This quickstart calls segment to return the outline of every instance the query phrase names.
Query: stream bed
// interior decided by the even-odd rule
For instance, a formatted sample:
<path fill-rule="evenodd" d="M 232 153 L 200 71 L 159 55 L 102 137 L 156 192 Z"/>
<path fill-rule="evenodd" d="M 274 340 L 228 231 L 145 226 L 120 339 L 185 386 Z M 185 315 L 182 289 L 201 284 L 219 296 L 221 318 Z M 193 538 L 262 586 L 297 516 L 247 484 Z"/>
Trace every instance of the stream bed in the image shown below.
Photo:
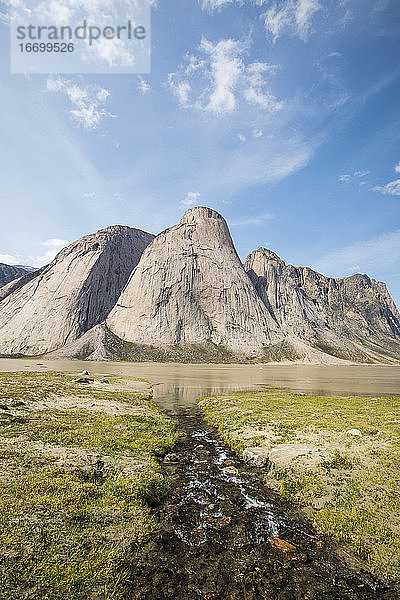
<path fill-rule="evenodd" d="M 171 493 L 154 511 L 160 525 L 159 533 L 148 541 L 136 561 L 131 577 L 133 598 L 144 600 L 174 599 L 179 600 L 346 600 L 377 599 L 394 600 L 394 596 L 385 584 L 362 572 L 354 572 L 330 547 L 330 543 L 297 517 L 294 508 L 263 485 L 262 480 L 265 470 L 251 467 L 241 460 L 220 441 L 215 431 L 204 422 L 200 413 L 193 409 L 170 412 L 179 422 L 179 440 L 173 453 L 164 458 L 164 471 L 171 485 Z"/>

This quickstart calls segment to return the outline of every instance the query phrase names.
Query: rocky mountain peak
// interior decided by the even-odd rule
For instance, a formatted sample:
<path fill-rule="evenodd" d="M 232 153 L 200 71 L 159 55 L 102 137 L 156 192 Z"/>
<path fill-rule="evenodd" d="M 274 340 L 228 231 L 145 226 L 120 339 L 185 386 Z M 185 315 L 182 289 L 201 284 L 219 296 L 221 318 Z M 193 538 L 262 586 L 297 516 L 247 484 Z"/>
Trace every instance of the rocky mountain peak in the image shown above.
<path fill-rule="evenodd" d="M 225 219 L 216 211 L 207 207 L 198 206 L 187 210 L 184 214 L 182 218 L 180 219 L 179 224 L 196 222 L 205 221 L 209 219 L 215 219 L 222 222 L 226 224 Z"/>
<path fill-rule="evenodd" d="M 107 324 L 113 332 L 124 340 L 141 344 L 159 344 L 197 343 L 209 340 L 236 350 L 250 353 L 280 337 L 277 324 L 259 298 L 237 255 L 225 219 L 214 210 L 204 207 L 197 207 L 187 211 L 177 225 L 159 234 L 147 248 L 116 306 L 107 319 Z"/>
<path fill-rule="evenodd" d="M 271 251 L 261 248 L 248 256 L 244 267 L 254 284 L 260 297 L 287 334 L 296 336 L 310 345 L 342 358 L 363 361 L 374 361 L 384 354 L 389 358 L 400 358 L 400 323 L 399 314 L 384 284 L 375 281 L 364 274 L 357 274 L 344 278 L 335 278 L 327 277 L 308 267 L 295 267 L 287 264 Z"/>
<path fill-rule="evenodd" d="M 132 271 L 138 263 L 143 251 L 152 240 L 154 236 L 143 231 L 125 226 L 112 226 L 81 238 L 59 252 L 53 261 L 32 277 L 23 278 L 7 291 L 7 296 L 0 301 L 0 354 L 20 353 L 25 354 L 39 354 L 56 349 L 75 339 L 105 319 L 115 304 Z"/>

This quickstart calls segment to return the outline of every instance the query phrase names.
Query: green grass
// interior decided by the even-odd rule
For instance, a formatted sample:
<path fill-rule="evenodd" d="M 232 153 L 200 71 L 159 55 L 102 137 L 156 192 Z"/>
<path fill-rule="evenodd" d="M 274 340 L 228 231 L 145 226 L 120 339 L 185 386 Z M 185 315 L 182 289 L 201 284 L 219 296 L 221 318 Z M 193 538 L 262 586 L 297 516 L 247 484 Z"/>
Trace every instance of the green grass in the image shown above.
<path fill-rule="evenodd" d="M 0 449 L 0 600 L 30 599 L 45 600 L 101 598 L 116 600 L 125 598 L 133 553 L 156 527 L 149 506 L 162 498 L 168 490 L 156 458 L 173 447 L 175 440 L 175 423 L 160 412 L 147 394 L 138 392 L 112 392 L 94 389 L 74 383 L 71 376 L 55 374 L 9 373 L 0 375 L 1 434 Z M 53 396 L 59 396 L 124 402 L 130 407 L 137 409 L 140 414 L 115 416 L 88 410 L 35 410 L 35 404 Z M 88 452 L 100 457 L 99 461 L 73 465 L 60 458 L 60 449 L 79 451 L 84 458 Z M 130 457 L 133 468 L 127 473 L 120 465 Z M 38 450 L 45 443 L 50 452 L 42 453 Z M 109 459 L 106 468 L 100 458 Z M 53 457 L 50 450 L 57 447 L 57 452 Z"/>
<path fill-rule="evenodd" d="M 105 346 L 109 356 L 114 360 L 141 362 L 153 361 L 158 362 L 201 363 L 234 363 L 249 362 L 244 355 L 240 356 L 236 354 L 223 345 L 216 344 L 209 340 L 199 343 L 183 343 L 166 345 L 159 347 L 152 345 L 138 344 L 124 341 L 117 336 L 109 329 L 105 326 Z"/>
<path fill-rule="evenodd" d="M 299 505 L 311 507 L 314 526 L 320 531 L 348 544 L 366 563 L 373 574 L 400 582 L 400 397 L 331 397 L 301 394 L 277 388 L 268 388 L 260 392 L 241 392 L 201 400 L 200 405 L 208 421 L 218 428 L 220 434 L 239 455 L 245 447 L 264 446 L 271 448 L 280 444 L 297 443 L 313 447 L 322 459 L 318 464 L 310 464 L 305 460 L 297 459 L 280 468 L 272 467 L 265 476 L 266 484 Z M 353 437 L 345 431 L 356 428 L 362 432 L 362 437 Z"/>

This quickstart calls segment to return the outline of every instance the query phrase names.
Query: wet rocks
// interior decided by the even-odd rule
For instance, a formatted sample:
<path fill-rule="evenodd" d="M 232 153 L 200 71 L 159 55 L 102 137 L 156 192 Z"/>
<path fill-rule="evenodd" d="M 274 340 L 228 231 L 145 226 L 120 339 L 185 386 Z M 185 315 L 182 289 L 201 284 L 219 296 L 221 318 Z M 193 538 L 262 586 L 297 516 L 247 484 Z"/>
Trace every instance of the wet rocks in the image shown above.
<path fill-rule="evenodd" d="M 175 464 L 179 463 L 179 458 L 177 454 L 173 453 L 168 453 L 164 458 L 164 463 L 171 464 Z"/>
<path fill-rule="evenodd" d="M 269 457 L 269 448 L 263 447 L 249 447 L 244 450 L 242 456 L 245 461 L 253 466 L 258 467 L 264 467 L 268 463 Z"/>
<path fill-rule="evenodd" d="M 229 475 L 237 475 L 238 473 L 238 469 L 235 467 L 231 465 L 232 466 L 227 466 L 222 469 L 223 472 Z"/>
<path fill-rule="evenodd" d="M 294 545 L 278 537 L 274 536 L 275 537 L 268 537 L 268 542 L 270 546 L 279 551 L 283 556 L 287 560 L 302 562 L 306 562 L 308 560 L 308 556 L 298 551 L 298 549 Z"/>

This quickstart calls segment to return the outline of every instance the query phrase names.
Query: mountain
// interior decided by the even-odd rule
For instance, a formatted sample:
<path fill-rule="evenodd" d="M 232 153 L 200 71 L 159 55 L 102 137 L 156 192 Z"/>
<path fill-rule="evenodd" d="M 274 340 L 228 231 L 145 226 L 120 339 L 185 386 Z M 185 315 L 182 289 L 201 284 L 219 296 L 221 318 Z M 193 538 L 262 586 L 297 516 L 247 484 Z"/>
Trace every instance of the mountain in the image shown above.
<path fill-rule="evenodd" d="M 31 270 L 35 271 L 36 269 L 30 267 L 26 267 L 18 265 L 8 265 L 0 262 L 0 288 L 4 286 L 15 279 L 19 278 L 27 273 Z"/>
<path fill-rule="evenodd" d="M 44 266 L 39 269 L 29 271 L 25 271 L 25 274 L 11 281 L 2 287 L 0 289 L 0 302 L 5 298 L 15 291 L 23 286 L 30 281 L 38 276 L 42 271 L 48 267 Z"/>
<path fill-rule="evenodd" d="M 344 278 L 329 278 L 307 267 L 296 267 L 288 265 L 274 253 L 264 248 L 260 248 L 249 255 L 245 263 L 245 269 L 254 284 L 261 299 L 285 332 L 290 335 L 295 335 L 306 343 L 334 356 L 350 360 L 365 361 L 400 358 L 400 315 L 384 284 L 359 274 Z"/>
<path fill-rule="evenodd" d="M 14 354 L 38 355 L 59 348 L 80 336 L 88 330 L 104 320 L 116 302 L 132 271 L 139 261 L 143 251 L 152 240 L 154 236 L 143 231 L 125 226 L 112 226 L 84 237 L 62 250 L 50 264 L 36 273 L 30 274 L 9 285 L 5 296 L 0 302 L 0 354 Z"/>
<path fill-rule="evenodd" d="M 257 356 L 260 352 L 260 348 L 280 342 L 283 338 L 278 324 L 258 295 L 236 252 L 225 220 L 216 211 L 202 207 L 197 207 L 187 211 L 178 224 L 160 233 L 145 250 L 138 265 L 106 322 L 110 331 L 126 342 L 157 346 L 183 344 L 211 343 L 248 356 Z"/>
<path fill-rule="evenodd" d="M 329 278 L 309 268 L 288 265 L 273 252 L 264 248 L 251 252 L 243 266 L 236 252 L 225 219 L 215 211 L 204 207 L 196 207 L 185 212 L 178 224 L 160 233 L 157 237 L 131 227 L 113 226 L 84 237 L 60 252 L 50 265 L 13 280 L 0 289 L 0 354 L 46 355 L 50 358 L 85 358 L 95 360 L 149 360 L 179 362 L 215 362 L 276 361 L 286 360 L 322 364 L 342 364 L 346 362 L 400 363 L 400 315 L 384 284 L 362 274 L 344 278 Z"/>

